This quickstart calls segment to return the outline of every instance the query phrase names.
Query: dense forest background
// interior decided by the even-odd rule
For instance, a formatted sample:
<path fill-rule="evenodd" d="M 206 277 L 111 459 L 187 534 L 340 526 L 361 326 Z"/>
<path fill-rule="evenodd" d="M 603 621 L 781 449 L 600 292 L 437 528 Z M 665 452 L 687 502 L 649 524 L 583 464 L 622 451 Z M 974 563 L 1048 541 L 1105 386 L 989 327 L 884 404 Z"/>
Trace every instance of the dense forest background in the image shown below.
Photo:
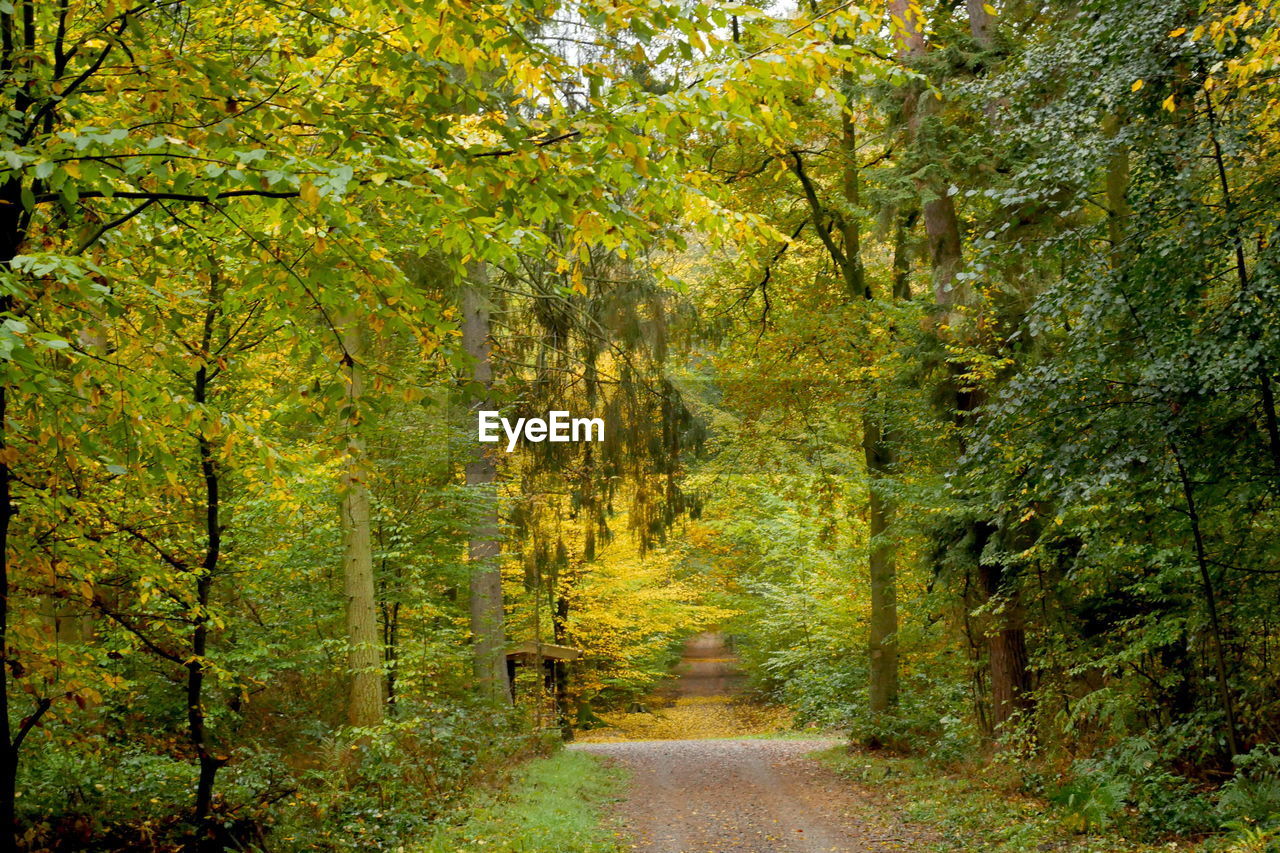
<path fill-rule="evenodd" d="M 1280 6 L 1268 0 L 939 0 L 852 3 L 550 2 L 6 0 L 0 10 L 0 717 L 0 847 L 33 850 L 399 850 L 434 831 L 470 788 L 655 688 L 687 635 L 714 626 L 733 633 L 757 694 L 866 747 L 976 768 L 1056 803 L 1079 827 L 1146 839 L 1247 837 L 1260 850 L 1280 836 L 1280 505 L 1280 278 Z M 557 408 L 606 419 L 606 441 L 485 452 L 475 440 L 476 409 L 527 417 Z M 505 651 L 521 641 L 582 649 L 547 681 L 520 667 L 511 697 Z"/>

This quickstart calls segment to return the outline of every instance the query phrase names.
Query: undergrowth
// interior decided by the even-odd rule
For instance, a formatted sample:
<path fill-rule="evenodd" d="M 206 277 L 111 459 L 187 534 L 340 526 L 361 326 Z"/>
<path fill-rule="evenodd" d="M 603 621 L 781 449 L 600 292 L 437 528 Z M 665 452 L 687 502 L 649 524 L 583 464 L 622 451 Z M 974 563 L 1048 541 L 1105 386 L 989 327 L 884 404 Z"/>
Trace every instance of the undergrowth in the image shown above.
<path fill-rule="evenodd" d="M 1203 853 L 1280 853 L 1280 833 L 1267 821 L 1242 820 L 1223 823 L 1218 834 L 1139 841 L 1123 819 L 1099 820 L 1090 810 L 1102 810 L 1108 796 L 1122 803 L 1121 795 L 1114 792 L 1083 798 L 1081 803 L 1065 803 L 1027 794 L 1013 774 L 1005 773 L 999 763 L 982 766 L 963 764 L 946 765 L 924 757 L 836 748 L 818 754 L 821 760 L 841 775 L 866 786 L 881 796 L 908 822 L 929 826 L 937 839 L 934 851 L 981 850 L 993 853 L 1022 853 L 1043 849 L 1068 853 L 1153 853 L 1157 851 L 1199 851 Z"/>

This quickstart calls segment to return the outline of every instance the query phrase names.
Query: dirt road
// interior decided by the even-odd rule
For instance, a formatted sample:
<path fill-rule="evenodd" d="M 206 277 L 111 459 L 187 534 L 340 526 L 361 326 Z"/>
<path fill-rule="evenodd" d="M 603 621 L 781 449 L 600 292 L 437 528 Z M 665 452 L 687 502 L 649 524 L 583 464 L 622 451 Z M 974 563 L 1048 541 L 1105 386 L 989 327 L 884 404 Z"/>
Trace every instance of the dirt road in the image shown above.
<path fill-rule="evenodd" d="M 873 802 L 808 755 L 836 745 L 835 740 L 727 739 L 670 739 L 583 743 L 572 747 L 606 757 L 627 769 L 631 778 L 626 800 L 620 805 L 620 815 L 636 850 L 642 853 L 772 853 L 776 851 L 857 853 L 922 849 L 886 808 Z M 720 635 L 706 634 L 689 641 L 675 687 L 677 709 L 685 710 L 682 719 L 697 727 L 697 708 L 713 714 L 739 690 L 740 678 Z"/>

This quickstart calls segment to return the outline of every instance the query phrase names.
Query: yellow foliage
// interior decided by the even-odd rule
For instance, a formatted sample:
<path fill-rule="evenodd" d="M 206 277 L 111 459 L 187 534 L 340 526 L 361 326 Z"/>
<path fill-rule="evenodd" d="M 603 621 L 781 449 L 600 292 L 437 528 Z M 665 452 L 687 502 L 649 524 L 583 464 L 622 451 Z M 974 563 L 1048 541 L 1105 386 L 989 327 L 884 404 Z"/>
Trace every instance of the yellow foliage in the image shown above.
<path fill-rule="evenodd" d="M 584 742 L 609 742 L 643 740 L 668 740 L 734 738 L 772 734 L 791 729 L 792 716 L 788 709 L 780 706 L 761 706 L 736 696 L 682 696 L 669 706 L 643 712 L 619 712 L 600 714 L 609 726 L 581 734 L 577 740 Z"/>

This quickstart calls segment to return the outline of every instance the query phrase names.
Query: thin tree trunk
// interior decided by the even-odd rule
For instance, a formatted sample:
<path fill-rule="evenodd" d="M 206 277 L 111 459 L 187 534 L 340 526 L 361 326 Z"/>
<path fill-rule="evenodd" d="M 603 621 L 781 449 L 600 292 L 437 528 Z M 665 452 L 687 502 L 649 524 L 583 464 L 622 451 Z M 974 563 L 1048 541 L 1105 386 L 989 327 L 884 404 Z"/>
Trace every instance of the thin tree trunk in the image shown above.
<path fill-rule="evenodd" d="M 12 588 L 9 570 L 8 538 L 14 514 L 12 489 L 13 473 L 8 460 L 7 419 L 12 393 L 8 386 L 0 383 L 0 720 L 3 724 L 3 741 L 0 745 L 0 848 L 12 849 L 16 847 L 15 806 L 19 751 L 26 734 L 42 717 L 50 703 L 41 700 L 34 711 L 21 722 L 16 732 L 12 731 L 9 724 L 12 709 L 8 687 L 12 671 L 9 658 L 8 626 Z M 0 189 L 0 263 L 9 265 L 24 240 L 26 228 L 21 205 L 21 183 L 11 179 Z M 13 296 L 7 294 L 0 297 L 0 318 L 14 310 Z"/>
<path fill-rule="evenodd" d="M 8 460 L 7 423 L 8 407 L 12 404 L 10 388 L 0 383 L 0 722 L 3 726 L 3 741 L 0 745 L 0 849 L 16 849 L 16 779 L 20 748 L 25 736 L 47 710 L 51 703 L 41 699 L 34 713 L 26 717 L 14 733 L 10 726 L 11 705 L 8 684 L 12 671 L 9 655 L 8 620 L 12 588 L 9 572 L 8 536 L 14 513 L 12 489 L 13 472 Z M 0 191 L 0 263 L 8 266 L 17 254 L 25 238 L 31 215 L 21 204 L 23 184 L 17 177 L 5 181 Z M 13 47 L 9 30 L 12 12 L 4 17 L 5 43 L 0 63 L 0 72 L 11 76 L 13 68 Z M 26 87 L 17 89 L 14 99 L 16 110 L 22 114 L 31 103 Z M 0 318 L 14 310 L 13 296 L 7 294 L 0 297 Z"/>
<path fill-rule="evenodd" d="M 558 660 L 554 662 L 554 693 L 558 724 L 565 739 L 570 740 L 573 736 L 572 717 L 568 694 L 569 678 L 569 661 Z M 560 590 L 554 597 L 554 606 L 552 610 L 554 642 L 559 645 L 567 645 L 567 624 L 570 613 L 570 606 L 566 590 Z"/>
<path fill-rule="evenodd" d="M 478 442 L 465 472 L 467 487 L 475 491 L 483 509 L 472 523 L 468 556 L 472 564 L 470 578 L 470 620 L 473 639 L 473 671 L 479 691 L 496 701 L 510 702 L 511 690 L 505 659 L 505 633 L 502 588 L 499 558 L 500 550 L 498 507 L 495 490 L 497 475 L 496 463 Z M 488 390 L 492 381 L 489 308 L 487 290 L 487 271 L 482 264 L 475 264 L 463 292 L 463 346 L 473 360 L 472 379 L 476 391 L 472 403 L 473 412 L 490 408 Z"/>
<path fill-rule="evenodd" d="M 189 739 L 197 754 L 198 770 L 193 835 L 188 845 L 191 850 L 218 851 L 224 849 L 217 827 L 211 821 L 213 793 L 217 772 L 228 760 L 212 750 L 206 726 L 206 713 L 203 704 L 203 689 L 208 665 L 206 657 L 209 637 L 209 606 L 213 583 L 218 572 L 222 538 L 220 476 L 210 443 L 202 427 L 197 440 L 199 466 L 205 493 L 205 549 L 196 581 L 197 615 L 194 622 L 190 657 L 186 664 L 187 674 L 186 698 Z M 196 371 L 192 397 L 197 407 L 202 407 L 208 400 L 210 378 L 207 364 L 211 357 L 213 332 L 220 312 L 221 295 L 218 274 L 211 277 L 208 307 L 205 314 L 200 354 L 204 362 Z"/>
<path fill-rule="evenodd" d="M 350 686 L 348 706 L 348 723 L 357 727 L 375 726 L 382 722 L 384 710 L 382 656 L 378 634 L 376 587 L 373 568 L 370 498 L 364 444 L 360 436 L 360 408 L 363 391 L 363 369 L 360 361 L 365 355 L 364 338 L 358 319 L 350 315 L 343 322 L 343 342 L 347 375 L 347 404 L 351 421 L 346 466 L 342 476 L 341 520 L 344 532 L 344 581 Z"/>
<path fill-rule="evenodd" d="M 910 260 L 908 246 L 908 234 L 918 218 L 919 214 L 917 210 L 895 211 L 894 220 L 893 267 L 893 298 L 906 301 L 912 298 L 910 283 Z"/>
<path fill-rule="evenodd" d="M 870 630 L 868 647 L 870 672 L 869 708 L 876 715 L 887 714 L 898 703 L 898 632 L 895 546 L 887 537 L 892 517 L 891 501 L 882 493 L 883 481 L 894 456 L 892 448 L 886 446 L 877 418 L 869 414 L 863 416 L 863 446 L 869 482 L 869 574 L 871 598 Z"/>
<path fill-rule="evenodd" d="M 1218 610 L 1216 593 L 1209 567 L 1194 490 L 1178 448 L 1171 441 L 1171 447 L 1176 463 L 1193 538 L 1194 548 L 1206 610 L 1209 620 L 1213 642 L 1212 647 L 1219 697 L 1225 717 L 1225 732 L 1231 757 L 1240 754 L 1240 743 L 1233 699 L 1228 677 L 1221 620 Z"/>
<path fill-rule="evenodd" d="M 1242 296 L 1250 293 L 1251 288 L 1244 247 L 1244 241 L 1235 218 L 1234 200 L 1230 188 L 1223 151 L 1218 136 L 1216 112 L 1210 92 L 1206 88 L 1205 97 L 1211 142 L 1223 203 L 1224 212 L 1232 239 L 1236 273 Z M 1280 477 L 1280 423 L 1278 419 L 1271 377 L 1265 364 L 1258 368 L 1258 376 L 1263 416 L 1274 473 Z M 1256 342 L 1258 335 L 1254 333 L 1249 336 Z"/>
<path fill-rule="evenodd" d="M 399 620 L 400 602 L 396 601 L 384 609 L 384 639 L 386 675 L 386 707 L 394 715 L 397 698 L 397 683 L 399 663 Z"/>

